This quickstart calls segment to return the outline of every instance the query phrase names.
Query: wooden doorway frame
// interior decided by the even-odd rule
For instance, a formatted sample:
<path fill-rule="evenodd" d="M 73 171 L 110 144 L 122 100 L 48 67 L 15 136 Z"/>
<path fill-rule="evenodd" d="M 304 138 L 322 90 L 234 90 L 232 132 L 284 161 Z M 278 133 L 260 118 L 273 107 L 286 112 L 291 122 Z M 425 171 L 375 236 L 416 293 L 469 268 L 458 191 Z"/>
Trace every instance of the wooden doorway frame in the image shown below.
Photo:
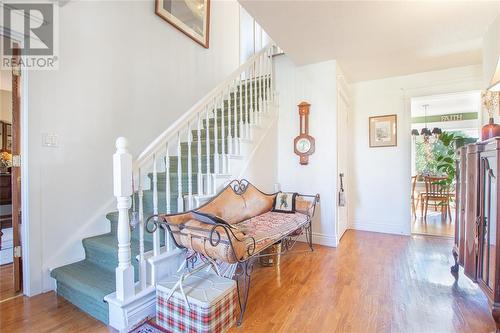
<path fill-rule="evenodd" d="M 17 65 L 12 70 L 12 152 L 11 182 L 12 186 L 12 215 L 13 237 L 13 243 L 14 253 L 13 257 L 14 271 L 14 290 L 18 292 L 22 291 L 23 272 L 22 265 L 22 250 L 21 225 L 22 221 L 21 214 L 22 210 L 21 189 L 21 165 L 20 161 L 21 151 L 20 143 L 21 131 L 20 121 L 21 107 L 21 70 L 19 65 L 21 53 L 21 49 L 19 44 L 15 43 L 14 55 L 13 59 Z"/>
<path fill-rule="evenodd" d="M 28 181 L 28 109 L 28 73 L 25 68 L 21 68 L 20 71 L 22 79 L 18 83 L 18 91 L 20 94 L 18 101 L 19 105 L 18 124 L 19 128 L 18 143 L 17 147 L 22 153 L 20 160 L 20 167 L 17 168 L 17 174 L 23 181 L 19 189 L 18 194 L 21 205 L 20 207 L 21 211 L 26 213 L 22 215 L 22 222 L 18 231 L 22 257 L 19 263 L 22 274 L 22 284 L 19 286 L 22 291 L 20 295 L 24 294 L 30 296 L 38 293 L 42 290 L 36 284 L 33 285 L 32 277 L 35 281 L 39 280 L 39 276 L 33 276 L 29 273 L 34 270 L 29 268 L 34 264 L 29 260 L 30 254 L 30 237 L 30 231 L 28 208 L 29 208 Z M 4 28 L 0 24 L 0 38 L 8 38 L 17 43 L 22 49 L 24 35 L 15 31 L 6 32 Z M 34 248 L 33 251 L 38 251 L 42 248 Z M 35 247 L 38 245 L 35 237 Z M 13 174 L 12 179 L 15 179 Z"/>

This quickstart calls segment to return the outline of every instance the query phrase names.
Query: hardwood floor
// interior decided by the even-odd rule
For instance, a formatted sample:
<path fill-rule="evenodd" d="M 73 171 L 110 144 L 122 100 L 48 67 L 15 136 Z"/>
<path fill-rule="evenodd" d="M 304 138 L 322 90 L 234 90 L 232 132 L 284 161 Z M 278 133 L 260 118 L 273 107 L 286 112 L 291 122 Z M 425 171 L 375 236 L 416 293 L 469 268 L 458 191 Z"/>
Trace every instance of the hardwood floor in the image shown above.
<path fill-rule="evenodd" d="M 444 221 L 441 216 L 441 212 L 429 209 L 426 220 L 422 219 L 421 216 L 420 210 L 417 210 L 417 217 L 413 219 L 412 224 L 412 233 L 419 234 L 423 234 L 437 236 L 454 237 L 455 222 L 454 221 L 455 213 L 454 209 L 451 210 L 452 216 L 452 221 L 448 220 Z"/>
<path fill-rule="evenodd" d="M 4 265 L 0 265 L 0 302 L 13 297 L 19 294 L 14 291 L 14 278 L 13 280 L 14 273 L 13 268 L 13 264 L 8 264 Z"/>
<path fill-rule="evenodd" d="M 49 292 L 29 298 L 25 297 L 18 297 L 0 304 L 0 331 L 12 333 L 31 332 L 43 333 L 90 332 L 115 332 L 100 322 L 94 319 L 54 293 L 55 292 Z"/>
<path fill-rule="evenodd" d="M 313 253 L 286 257 L 279 269 L 260 269 L 256 272 L 247 315 L 241 331 L 248 332 L 364 332 L 491 332 L 494 328 L 486 298 L 475 284 L 461 274 L 457 282 L 448 270 L 452 263 L 450 252 L 453 241 L 441 238 L 418 236 L 407 237 L 361 232 L 348 231 L 337 250 L 320 247 Z"/>
<path fill-rule="evenodd" d="M 338 249 L 316 246 L 315 251 L 283 256 L 280 268 L 262 268 L 256 264 L 247 312 L 242 327 L 230 329 L 230 333 L 243 332 L 350 332 L 354 333 L 387 332 L 443 333 L 448 332 L 489 332 L 495 330 L 486 298 L 475 284 L 460 273 L 458 281 L 451 275 L 449 269 L 453 261 L 451 254 L 452 241 L 445 238 L 418 236 L 409 237 L 354 231 L 347 231 Z M 112 331 L 51 292 L 31 298 L 17 298 L 0 304 L 0 330 L 7 332 L 105 332 Z M 305 244 L 299 244 L 300 249 L 306 249 Z"/>

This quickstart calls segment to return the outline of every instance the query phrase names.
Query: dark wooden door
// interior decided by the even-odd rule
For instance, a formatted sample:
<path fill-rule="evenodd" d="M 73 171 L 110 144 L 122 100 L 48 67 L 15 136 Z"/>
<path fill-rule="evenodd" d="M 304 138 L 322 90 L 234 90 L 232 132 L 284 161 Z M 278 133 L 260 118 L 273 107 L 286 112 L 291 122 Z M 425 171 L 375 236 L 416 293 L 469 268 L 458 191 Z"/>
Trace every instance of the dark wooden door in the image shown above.
<path fill-rule="evenodd" d="M 20 148 L 20 114 L 21 92 L 21 71 L 20 66 L 14 66 L 12 70 L 12 153 L 13 159 L 11 176 L 12 188 L 12 214 L 13 234 L 14 256 L 13 265 L 14 263 L 14 287 L 15 291 L 21 291 L 22 287 L 22 262 L 21 239 L 21 193 Z M 20 59 L 20 50 L 17 46 L 14 50 L 14 60 L 17 65 Z"/>

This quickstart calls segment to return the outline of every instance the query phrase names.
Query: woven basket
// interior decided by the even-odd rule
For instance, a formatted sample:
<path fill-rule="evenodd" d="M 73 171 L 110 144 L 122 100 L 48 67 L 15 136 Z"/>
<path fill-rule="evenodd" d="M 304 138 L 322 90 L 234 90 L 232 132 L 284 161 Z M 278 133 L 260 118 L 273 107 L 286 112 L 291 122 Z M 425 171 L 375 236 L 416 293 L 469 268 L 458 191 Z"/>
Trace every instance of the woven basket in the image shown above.
<path fill-rule="evenodd" d="M 279 266 L 280 262 L 281 245 L 281 241 L 269 247 L 260 254 L 270 254 L 269 256 L 264 256 L 259 258 L 259 261 L 261 265 L 266 267 Z"/>

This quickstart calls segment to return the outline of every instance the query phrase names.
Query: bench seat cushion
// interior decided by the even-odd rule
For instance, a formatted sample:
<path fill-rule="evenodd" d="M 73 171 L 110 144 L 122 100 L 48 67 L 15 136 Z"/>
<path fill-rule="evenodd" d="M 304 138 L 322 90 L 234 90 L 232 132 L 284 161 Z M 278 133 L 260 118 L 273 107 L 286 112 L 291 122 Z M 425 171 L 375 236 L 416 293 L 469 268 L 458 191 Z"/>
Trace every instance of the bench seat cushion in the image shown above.
<path fill-rule="evenodd" d="M 297 212 L 292 214 L 288 213 L 273 212 L 271 211 L 246 220 L 237 224 L 238 229 L 244 233 L 248 237 L 253 237 L 256 242 L 256 248 L 255 252 L 260 252 L 263 248 L 280 240 L 283 236 L 287 235 L 301 227 L 308 222 L 308 217 L 304 214 Z"/>
<path fill-rule="evenodd" d="M 214 226 L 192 219 L 184 223 L 184 228 L 178 229 L 173 226 L 174 236 L 179 244 L 186 247 L 215 259 L 228 263 L 233 263 L 237 262 L 236 258 L 243 260 L 249 256 L 248 250 L 250 250 L 250 254 L 259 252 L 267 246 L 276 242 L 284 236 L 289 234 L 301 227 L 309 221 L 307 215 L 297 212 L 292 214 L 275 212 L 267 212 L 239 223 L 235 225 L 234 236 L 230 235 L 233 247 L 230 246 L 228 236 L 221 227 L 217 229 L 220 233 L 221 239 L 221 243 L 214 246 L 209 243 L 210 231 Z M 251 251 L 253 244 L 251 237 L 255 238 L 255 251 Z"/>

